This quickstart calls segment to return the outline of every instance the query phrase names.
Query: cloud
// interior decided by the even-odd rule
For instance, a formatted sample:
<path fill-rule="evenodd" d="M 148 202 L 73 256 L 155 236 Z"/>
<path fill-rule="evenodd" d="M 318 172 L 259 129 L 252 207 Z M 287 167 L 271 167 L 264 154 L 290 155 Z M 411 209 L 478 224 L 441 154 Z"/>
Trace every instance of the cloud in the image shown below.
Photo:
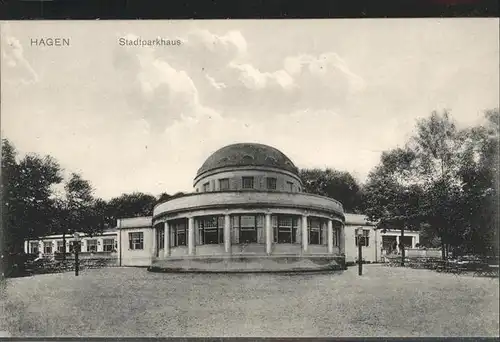
<path fill-rule="evenodd" d="M 202 104 L 199 97 L 199 92 L 188 72 L 179 68 L 174 68 L 168 60 L 158 57 L 154 48 L 146 47 L 122 49 L 115 51 L 115 61 L 114 65 L 118 72 L 122 72 L 122 83 L 126 84 L 125 91 L 127 100 L 131 106 L 148 124 L 153 133 L 163 133 L 166 128 L 180 120 L 197 120 L 199 116 L 206 116 L 217 117 L 218 113 Z M 136 35 L 128 35 L 127 38 L 134 39 Z"/>
<path fill-rule="evenodd" d="M 208 75 L 205 75 L 206 79 L 207 79 L 211 86 L 218 90 L 226 88 L 226 85 L 223 83 L 215 81 L 213 78 Z"/>
<path fill-rule="evenodd" d="M 247 41 L 239 31 L 230 31 L 225 34 L 220 35 L 214 34 L 206 30 L 195 30 L 188 34 L 185 41 L 184 47 L 190 55 L 197 54 L 201 55 L 203 57 L 202 64 L 206 69 L 214 69 L 221 66 L 227 66 L 231 61 L 242 59 L 247 56 Z"/>
<path fill-rule="evenodd" d="M 212 116 L 218 116 L 244 119 L 266 118 L 271 115 L 285 114 L 302 110 L 324 110 L 339 109 L 365 88 L 363 79 L 351 70 L 345 61 L 335 53 L 331 52 L 317 55 L 303 54 L 285 57 L 279 67 L 273 70 L 265 70 L 251 62 L 252 54 L 243 35 L 237 31 L 232 31 L 222 34 L 215 34 L 205 30 L 195 30 L 182 37 L 183 44 L 175 50 L 150 47 L 136 47 L 116 48 L 114 65 L 121 76 L 128 103 L 147 121 L 154 132 L 161 133 L 177 120 L 196 119 L 202 113 L 208 113 Z M 126 37 L 134 40 L 137 36 L 130 34 Z"/>
<path fill-rule="evenodd" d="M 289 56 L 282 61 L 282 67 L 278 69 L 265 71 L 247 62 L 240 62 L 232 61 L 224 68 L 220 68 L 209 74 L 208 94 L 209 104 L 218 110 L 223 111 L 236 115 L 251 108 L 251 116 L 257 111 L 268 113 L 287 113 L 297 110 L 312 109 L 310 110 L 338 109 L 350 101 L 365 89 L 365 80 L 350 69 L 346 62 L 335 53 L 329 52 L 317 56 L 309 55 L 303 55 Z M 220 92 L 220 84 L 224 84 L 224 91 Z"/>
<path fill-rule="evenodd" d="M 8 68 L 14 69 L 15 73 L 13 79 L 21 84 L 29 84 L 38 82 L 39 78 L 38 75 L 25 57 L 23 47 L 20 41 L 12 35 L 10 27 L 8 24 L 3 24 L 2 27 L 1 45 L 2 53 L 2 58 Z"/>
<path fill-rule="evenodd" d="M 230 63 L 228 67 L 237 71 L 239 75 L 238 80 L 242 82 L 245 87 L 251 90 L 262 90 L 271 87 L 278 87 L 284 89 L 292 89 L 294 86 L 294 80 L 286 71 L 280 70 L 273 72 L 262 72 L 250 64 L 244 64 Z"/>
<path fill-rule="evenodd" d="M 286 71 L 292 75 L 299 75 L 304 72 L 309 72 L 309 74 L 320 78 L 330 78 L 337 75 L 337 80 L 341 77 L 345 78 L 350 92 L 354 93 L 363 90 L 365 86 L 364 81 L 361 77 L 352 72 L 346 62 L 335 53 L 329 52 L 320 55 L 316 57 L 311 55 L 302 55 L 286 58 L 284 62 L 284 67 Z"/>

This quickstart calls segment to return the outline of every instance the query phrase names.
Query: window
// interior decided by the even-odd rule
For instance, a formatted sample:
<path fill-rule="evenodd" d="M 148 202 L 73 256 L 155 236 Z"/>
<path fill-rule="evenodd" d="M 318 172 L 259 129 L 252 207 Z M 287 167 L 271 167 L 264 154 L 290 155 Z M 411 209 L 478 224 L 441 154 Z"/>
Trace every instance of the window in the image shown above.
<path fill-rule="evenodd" d="M 187 244 L 187 229 L 185 220 L 183 221 L 171 221 L 169 222 L 170 232 L 170 246 L 173 247 L 182 246 L 186 246 Z"/>
<path fill-rule="evenodd" d="M 278 215 L 272 217 L 274 233 L 274 243 L 296 243 L 297 238 L 298 220 L 297 216 L 285 215 Z"/>
<path fill-rule="evenodd" d="M 103 251 L 107 252 L 111 252 L 115 250 L 115 239 L 103 239 Z"/>
<path fill-rule="evenodd" d="M 208 192 L 209 190 L 209 182 L 205 183 L 203 186 L 203 190 L 204 192 Z"/>
<path fill-rule="evenodd" d="M 339 221 L 334 220 L 332 224 L 333 226 L 333 246 L 337 247 L 340 246 L 340 232 L 342 228 L 342 223 L 338 222 Z"/>
<path fill-rule="evenodd" d="M 90 239 L 92 240 L 87 240 L 87 245 L 86 243 L 87 248 L 87 252 L 97 252 L 97 240 L 95 239 Z"/>
<path fill-rule="evenodd" d="M 60 253 L 64 253 L 65 251 L 65 247 L 63 243 L 63 241 L 57 241 L 57 252 Z"/>
<path fill-rule="evenodd" d="M 363 231 L 362 242 L 362 246 L 369 246 L 369 232 L 371 232 L 367 229 L 364 229 Z M 358 246 L 359 238 L 356 234 L 355 241 L 355 245 Z"/>
<path fill-rule="evenodd" d="M 43 243 L 44 249 L 44 254 L 51 254 L 52 252 L 53 243 L 51 241 L 49 242 L 45 242 Z"/>
<path fill-rule="evenodd" d="M 39 254 L 39 243 L 37 242 L 31 242 L 30 245 L 30 252 L 33 254 Z"/>
<path fill-rule="evenodd" d="M 318 218 L 309 218 L 308 221 L 309 240 L 309 244 L 311 244 L 320 245 L 324 243 L 323 238 L 323 224 L 322 220 Z"/>
<path fill-rule="evenodd" d="M 224 178 L 219 180 L 219 187 L 220 191 L 230 190 L 229 189 L 229 180 L 228 178 Z"/>
<path fill-rule="evenodd" d="M 287 181 L 287 191 L 293 192 L 293 182 Z"/>
<path fill-rule="evenodd" d="M 141 250 L 144 248 L 143 239 L 143 232 L 136 232 L 132 233 L 129 233 L 129 249 L 134 250 Z"/>
<path fill-rule="evenodd" d="M 254 178 L 252 177 L 243 177 L 242 180 L 242 188 L 245 189 L 253 189 L 254 187 Z"/>
<path fill-rule="evenodd" d="M 165 229 L 162 227 L 158 228 L 157 229 L 157 239 L 156 237 L 157 245 L 157 250 L 162 249 L 164 249 L 165 245 Z"/>
<path fill-rule="evenodd" d="M 155 242 L 156 244 L 155 249 L 155 253 L 156 257 L 159 257 L 161 248 L 162 249 L 164 249 L 165 243 L 165 232 L 164 223 L 160 223 L 162 224 L 157 224 L 155 227 Z"/>
<path fill-rule="evenodd" d="M 276 190 L 277 184 L 277 179 L 272 177 L 268 177 L 267 180 L 267 189 L 272 190 Z"/>
<path fill-rule="evenodd" d="M 265 242 L 263 234 L 263 215 L 236 215 L 232 217 L 233 243 L 261 243 Z"/>
<path fill-rule="evenodd" d="M 224 216 L 208 216 L 206 217 L 202 217 L 197 220 L 198 224 L 198 242 L 201 244 L 218 244 L 223 243 L 223 238 Z"/>

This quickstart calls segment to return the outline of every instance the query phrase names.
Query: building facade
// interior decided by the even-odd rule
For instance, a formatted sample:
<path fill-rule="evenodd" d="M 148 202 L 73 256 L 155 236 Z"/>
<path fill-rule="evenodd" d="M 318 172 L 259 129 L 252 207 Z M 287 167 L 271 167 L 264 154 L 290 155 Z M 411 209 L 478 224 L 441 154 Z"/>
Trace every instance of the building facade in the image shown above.
<path fill-rule="evenodd" d="M 408 252 L 412 252 L 418 249 L 419 239 L 419 232 L 413 231 L 405 231 L 403 239 L 401 239 L 401 230 L 389 230 L 383 231 L 377 228 L 375 223 L 369 221 L 365 215 L 355 214 L 351 214 L 345 213 L 345 244 L 346 248 L 345 253 L 347 263 L 357 262 L 358 258 L 358 239 L 356 229 L 362 228 L 363 232 L 362 255 L 362 259 L 366 262 L 384 262 L 388 256 L 401 254 L 401 245 L 403 245 Z"/>
<path fill-rule="evenodd" d="M 153 237 L 155 233 L 152 226 L 152 217 L 118 219 L 118 228 L 105 231 L 102 235 L 91 237 L 81 233 L 81 244 L 79 252 L 82 258 L 90 257 L 116 258 L 116 264 L 124 266 L 150 266 L 157 260 L 155 245 L 155 241 L 161 241 L 161 232 L 157 238 Z M 345 252 L 345 261 L 350 264 L 358 261 L 358 240 L 356 236 L 356 229 L 363 228 L 364 241 L 362 248 L 362 257 L 365 262 L 384 262 L 388 256 L 401 254 L 400 244 L 401 238 L 399 230 L 392 230 L 384 232 L 376 228 L 375 224 L 368 221 L 364 215 L 346 213 L 344 230 Z M 63 251 L 63 240 L 62 235 L 49 235 L 37 240 L 25 241 L 25 252 L 39 255 L 41 257 L 50 258 L 54 257 L 55 253 Z M 418 248 L 419 238 L 419 232 L 405 231 L 405 248 L 408 256 L 425 256 L 427 251 Z M 74 239 L 72 235 L 67 235 L 65 251 L 70 254 L 73 249 Z M 441 253 L 438 249 L 435 257 L 440 257 Z M 158 248 L 158 254 L 162 250 Z"/>
<path fill-rule="evenodd" d="M 80 248 L 79 252 L 82 257 L 95 257 L 93 256 L 103 257 L 116 258 L 118 264 L 119 249 L 120 247 L 117 240 L 118 234 L 118 229 L 109 229 L 96 236 L 88 236 L 82 233 L 79 233 L 82 237 L 80 241 Z M 24 243 L 24 252 L 31 254 L 38 255 L 39 257 L 50 258 L 54 257 L 58 253 L 71 253 L 74 251 L 75 239 L 73 235 L 67 235 L 64 237 L 60 234 L 56 235 L 48 235 L 36 240 L 26 240 Z"/>
<path fill-rule="evenodd" d="M 362 215 L 345 214 L 341 203 L 334 199 L 304 192 L 297 168 L 289 158 L 277 149 L 266 145 L 249 143 L 225 146 L 214 153 L 200 167 L 193 180 L 194 192 L 158 204 L 154 208 L 152 217 L 144 217 L 119 219 L 115 230 L 105 233 L 114 236 L 116 254 L 121 266 L 139 266 L 166 265 L 185 260 L 256 258 L 318 258 L 330 260 L 343 268 L 346 262 L 357 260 L 357 239 L 355 235 L 355 228 L 363 227 L 368 245 L 363 247 L 365 261 L 377 262 L 381 260 L 383 247 L 389 244 L 393 237 L 398 240 L 397 232 L 382 233 Z M 104 236 L 97 238 L 83 237 L 82 251 L 88 250 L 96 254 L 108 250 L 110 242 Z M 26 251 L 32 252 L 37 251 L 48 255 L 62 244 L 59 236 L 42 238 L 43 246 L 38 243 L 38 250 L 30 248 L 33 241 L 26 243 Z M 418 235 L 408 234 L 412 248 L 418 241 Z M 52 249 L 44 247 L 48 240 L 52 240 Z M 69 252 L 71 236 L 66 247 Z"/>
<path fill-rule="evenodd" d="M 258 144 L 234 144 L 222 148 L 211 155 L 199 169 L 193 182 L 195 192 L 157 205 L 154 209 L 152 220 L 153 232 L 152 238 L 155 245 L 152 263 L 187 258 L 197 259 L 211 257 L 255 257 L 272 256 L 319 257 L 335 259 L 340 264 L 344 264 L 344 249 L 343 232 L 345 219 L 342 204 L 336 200 L 303 192 L 303 186 L 297 168 L 288 157 L 276 149 L 269 146 Z"/>

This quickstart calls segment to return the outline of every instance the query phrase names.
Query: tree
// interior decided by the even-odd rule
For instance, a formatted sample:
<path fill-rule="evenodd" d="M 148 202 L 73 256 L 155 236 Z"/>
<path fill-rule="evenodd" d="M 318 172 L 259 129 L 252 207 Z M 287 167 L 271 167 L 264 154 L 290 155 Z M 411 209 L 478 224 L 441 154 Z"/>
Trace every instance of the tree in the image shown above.
<path fill-rule="evenodd" d="M 104 228 L 103 216 L 105 205 L 102 200 L 93 198 L 93 189 L 89 181 L 85 180 L 78 173 L 72 173 L 69 180 L 65 183 L 65 198 L 60 211 L 61 216 L 66 221 L 61 224 L 64 246 L 66 242 L 66 233 L 82 232 L 91 236 L 101 233 Z M 63 259 L 65 259 L 65 253 Z"/>
<path fill-rule="evenodd" d="M 28 227 L 28 237 L 39 237 L 51 233 L 54 201 L 52 197 L 52 185 L 59 184 L 62 180 L 61 169 L 56 160 L 49 156 L 41 157 L 30 153 L 19 162 L 19 194 L 23 207 L 22 217 L 17 217 L 25 222 Z"/>
<path fill-rule="evenodd" d="M 135 192 L 130 194 L 124 194 L 118 197 L 112 198 L 108 203 L 108 208 L 107 210 L 109 219 L 108 224 L 115 226 L 116 224 L 116 219 L 126 217 L 133 217 L 148 216 L 152 215 L 153 208 L 157 201 L 155 197 L 151 195 L 139 192 Z"/>
<path fill-rule="evenodd" d="M 187 194 L 183 192 L 176 192 L 175 194 L 170 197 L 170 199 L 173 199 L 185 196 Z"/>
<path fill-rule="evenodd" d="M 172 198 L 172 195 L 169 194 L 165 192 L 165 193 L 160 194 L 158 197 L 157 203 L 159 203 L 167 201 Z"/>
<path fill-rule="evenodd" d="M 365 197 L 365 213 L 371 221 L 379 221 L 379 227 L 385 229 L 403 229 L 418 230 L 422 221 L 422 204 L 421 199 L 424 193 L 422 186 L 408 182 L 409 176 L 407 170 L 413 161 L 414 157 L 410 152 L 400 149 L 394 149 L 394 150 L 382 153 L 381 164 L 374 169 L 369 175 L 368 180 L 364 187 Z"/>
<path fill-rule="evenodd" d="M 16 151 L 13 145 L 7 139 L 3 139 L 2 142 L 1 168 L 2 174 L 1 184 L 2 206 L 2 226 L 0 239 L 3 243 L 2 248 L 2 254 L 8 255 L 12 252 L 20 248 L 20 244 L 26 234 L 21 230 L 27 227 L 21 224 L 19 218 L 22 211 L 22 204 L 19 197 L 19 174 L 18 165 L 16 161 Z M 5 260 L 8 262 L 3 267 L 8 270 L 10 260 Z"/>
<path fill-rule="evenodd" d="M 15 148 L 8 139 L 2 139 L 2 227 L 2 254 L 6 256 L 3 267 L 9 271 L 15 263 L 19 264 L 19 260 L 15 261 L 22 251 L 25 239 L 36 238 L 51 231 L 53 198 L 51 198 L 52 186 L 62 181 L 60 165 L 50 156 L 41 157 L 34 154 L 28 154 L 18 161 Z"/>
<path fill-rule="evenodd" d="M 463 186 L 463 213 L 465 225 L 464 237 L 465 243 L 463 247 L 464 252 L 498 255 L 498 228 L 499 224 L 498 215 L 498 208 L 499 184 L 498 180 L 499 164 L 499 137 L 500 133 L 499 122 L 500 114 L 498 109 L 485 111 L 485 124 L 464 130 L 465 144 L 463 161 L 459 173 Z"/>
<path fill-rule="evenodd" d="M 348 172 L 339 171 L 328 168 L 324 170 L 316 168 L 314 169 L 304 169 L 300 170 L 299 174 L 303 184 L 305 192 L 311 193 L 333 198 L 339 201 L 343 204 L 345 210 L 349 212 L 360 212 L 362 195 L 361 187 L 354 177 Z"/>
<path fill-rule="evenodd" d="M 370 219 L 384 222 L 397 223 L 416 228 L 426 222 L 427 234 L 432 236 L 431 230 L 440 240 L 444 258 L 448 256 L 450 248 L 457 249 L 464 245 L 465 236 L 472 236 L 471 232 L 478 232 L 479 216 L 478 209 L 488 207 L 480 200 L 486 198 L 485 194 L 494 192 L 490 185 L 495 180 L 498 169 L 491 162 L 498 150 L 498 139 L 491 138 L 496 129 L 498 138 L 498 128 L 478 127 L 465 130 L 458 130 L 446 111 L 441 114 L 433 112 L 430 117 L 417 122 L 416 133 L 403 148 L 397 148 L 382 154 L 380 165 L 369 175 L 365 189 L 368 208 L 367 212 Z M 489 122 L 498 122 L 498 115 L 488 113 Z M 486 202 L 494 202 L 492 195 Z M 491 218 L 492 207 L 489 207 Z M 497 230 L 490 228 L 490 232 Z"/>
<path fill-rule="evenodd" d="M 103 200 L 99 198 L 95 198 L 92 202 L 91 206 L 88 208 L 88 212 L 87 214 L 89 222 L 85 231 L 89 236 L 93 236 L 101 234 L 106 228 L 110 227 L 109 223 L 108 210 L 108 204 Z"/>
<path fill-rule="evenodd" d="M 24 239 L 29 238 L 36 238 L 50 232 L 52 217 L 52 208 L 54 204 L 52 197 L 52 185 L 62 182 L 61 169 L 58 163 L 50 156 L 41 157 L 35 154 L 29 154 L 17 162 L 15 147 L 5 138 L 2 142 L 2 217 L 6 234 L 6 246 L 11 252 L 16 253 L 22 250 Z"/>

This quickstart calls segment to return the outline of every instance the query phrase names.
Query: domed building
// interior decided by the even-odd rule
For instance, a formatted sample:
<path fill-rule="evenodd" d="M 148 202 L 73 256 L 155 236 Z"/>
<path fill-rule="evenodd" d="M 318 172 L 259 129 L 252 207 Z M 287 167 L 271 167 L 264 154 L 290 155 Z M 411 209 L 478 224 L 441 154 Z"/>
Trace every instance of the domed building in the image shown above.
<path fill-rule="evenodd" d="M 154 257 L 151 264 L 168 265 L 180 260 L 197 260 L 207 258 L 220 257 L 227 260 L 252 257 L 264 257 L 268 259 L 279 259 L 285 257 L 319 257 L 333 261 L 340 266 L 344 264 L 343 227 L 345 218 L 341 203 L 333 199 L 303 192 L 303 186 L 297 168 L 287 156 L 273 147 L 254 143 L 242 143 L 226 146 L 213 153 L 198 170 L 193 182 L 194 192 L 159 204 L 154 209 L 151 225 L 154 230 Z"/>

